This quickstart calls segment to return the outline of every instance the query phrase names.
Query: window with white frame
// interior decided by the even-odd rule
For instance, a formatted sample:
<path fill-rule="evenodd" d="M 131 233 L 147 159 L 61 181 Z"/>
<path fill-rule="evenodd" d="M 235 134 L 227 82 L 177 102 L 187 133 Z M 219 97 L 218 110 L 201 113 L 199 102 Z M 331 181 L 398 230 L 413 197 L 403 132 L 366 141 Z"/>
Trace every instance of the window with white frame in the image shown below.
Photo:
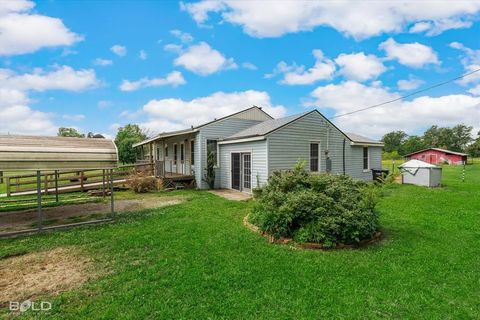
<path fill-rule="evenodd" d="M 177 164 L 178 156 L 178 145 L 176 144 L 174 144 L 174 162 L 175 166 Z"/>
<path fill-rule="evenodd" d="M 363 170 L 367 171 L 368 169 L 369 171 L 369 148 L 367 147 L 363 147 Z"/>
<path fill-rule="evenodd" d="M 195 152 L 194 147 L 194 140 L 191 140 L 190 143 L 190 157 L 191 165 L 194 165 Z"/>

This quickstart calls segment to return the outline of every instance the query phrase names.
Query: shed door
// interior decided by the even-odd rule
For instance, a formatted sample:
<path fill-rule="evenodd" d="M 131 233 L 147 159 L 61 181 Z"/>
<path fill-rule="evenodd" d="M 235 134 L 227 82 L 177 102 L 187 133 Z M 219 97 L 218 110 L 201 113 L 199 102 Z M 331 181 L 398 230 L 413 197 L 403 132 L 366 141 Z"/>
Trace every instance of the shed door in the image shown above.
<path fill-rule="evenodd" d="M 231 173 L 232 189 L 240 190 L 241 172 L 241 168 L 240 153 L 232 153 L 231 156 Z"/>

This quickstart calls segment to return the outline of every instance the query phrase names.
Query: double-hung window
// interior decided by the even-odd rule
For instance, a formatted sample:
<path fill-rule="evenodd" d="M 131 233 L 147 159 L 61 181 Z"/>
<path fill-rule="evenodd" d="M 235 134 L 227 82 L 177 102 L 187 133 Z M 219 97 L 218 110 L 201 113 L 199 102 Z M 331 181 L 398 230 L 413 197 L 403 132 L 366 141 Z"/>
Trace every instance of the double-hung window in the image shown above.
<path fill-rule="evenodd" d="M 319 170 L 319 144 L 317 143 L 311 143 L 310 146 L 310 171 L 313 172 L 318 172 Z"/>
<path fill-rule="evenodd" d="M 178 148 L 177 144 L 174 144 L 174 162 L 175 166 L 177 164 L 178 156 Z"/>
<path fill-rule="evenodd" d="M 367 147 L 363 147 L 363 169 L 364 171 L 368 171 L 369 169 L 369 148 Z"/>
<path fill-rule="evenodd" d="M 195 154 L 194 147 L 194 140 L 191 140 L 190 143 L 190 157 L 191 165 L 194 165 L 194 158 Z"/>

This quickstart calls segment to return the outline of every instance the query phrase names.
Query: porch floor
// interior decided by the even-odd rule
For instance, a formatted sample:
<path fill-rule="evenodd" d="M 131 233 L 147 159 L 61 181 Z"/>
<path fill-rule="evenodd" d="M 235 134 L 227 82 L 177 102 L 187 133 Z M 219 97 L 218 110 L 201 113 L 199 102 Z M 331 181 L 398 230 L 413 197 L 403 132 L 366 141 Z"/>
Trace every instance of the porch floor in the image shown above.
<path fill-rule="evenodd" d="M 244 201 L 248 200 L 252 198 L 251 194 L 246 193 L 231 189 L 216 189 L 214 190 L 209 190 L 209 192 L 216 195 L 224 198 L 229 200 L 240 201 Z"/>

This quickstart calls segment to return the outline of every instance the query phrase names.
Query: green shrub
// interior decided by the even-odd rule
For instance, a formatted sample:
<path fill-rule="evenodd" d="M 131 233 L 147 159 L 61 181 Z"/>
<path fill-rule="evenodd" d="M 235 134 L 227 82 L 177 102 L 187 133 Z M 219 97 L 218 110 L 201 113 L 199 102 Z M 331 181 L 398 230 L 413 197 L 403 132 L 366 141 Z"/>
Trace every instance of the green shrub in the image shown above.
<path fill-rule="evenodd" d="M 338 243 L 353 244 L 372 237 L 378 229 L 378 215 L 375 209 L 378 196 L 378 189 L 375 185 L 353 180 L 349 176 L 322 174 L 312 174 L 305 170 L 303 164 L 298 164 L 294 169 L 275 172 L 270 176 L 268 183 L 260 192 L 249 220 L 262 230 L 277 238 L 292 238 L 298 242 L 310 242 L 321 243 L 327 247 L 333 247 Z"/>

